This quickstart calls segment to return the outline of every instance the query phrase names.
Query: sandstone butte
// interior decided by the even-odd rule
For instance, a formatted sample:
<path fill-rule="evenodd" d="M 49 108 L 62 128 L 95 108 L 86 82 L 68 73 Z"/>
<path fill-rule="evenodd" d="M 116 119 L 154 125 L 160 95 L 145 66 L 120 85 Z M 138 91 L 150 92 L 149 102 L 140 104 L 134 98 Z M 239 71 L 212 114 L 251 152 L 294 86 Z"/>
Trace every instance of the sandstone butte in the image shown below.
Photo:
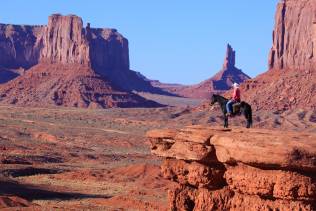
<path fill-rule="evenodd" d="M 224 129 L 198 125 L 175 130 L 155 130 L 147 132 L 147 137 L 150 142 L 152 154 L 163 158 L 161 172 L 165 178 L 177 182 L 177 186 L 168 191 L 169 205 L 170 210 L 280 210 L 284 211 L 293 210 L 316 210 L 316 134 L 290 132 L 286 133 L 278 131 L 251 129 L 249 130 L 236 128 L 232 129 Z"/>
<path fill-rule="evenodd" d="M 220 71 L 210 78 L 199 83 L 199 84 L 188 86 L 179 85 L 175 84 L 165 84 L 158 81 L 151 81 L 152 85 L 166 90 L 166 91 L 177 94 L 177 95 L 192 98 L 209 99 L 213 93 L 219 94 L 223 93 L 231 88 L 234 82 L 241 83 L 251 78 L 241 70 L 235 66 L 236 56 L 236 51 L 228 43 L 226 53 L 224 60 L 223 65 Z"/>
<path fill-rule="evenodd" d="M 268 66 L 269 64 L 269 70 L 255 78 L 247 81 L 242 86 L 244 99 L 250 103 L 259 110 L 285 110 L 301 108 L 308 109 L 316 109 L 316 46 L 316 0 L 283 0 L 278 3 L 275 18 L 275 26 L 273 32 L 273 43 L 270 52 Z"/>
<path fill-rule="evenodd" d="M 0 75 L 4 76 L 0 90 L 0 101 L 4 103 L 41 106 L 58 105 L 80 107 L 102 108 L 117 107 L 155 107 L 160 105 L 132 93 L 132 90 L 137 90 L 157 92 L 162 92 L 157 88 L 152 87 L 149 82 L 144 80 L 135 72 L 129 69 L 129 61 L 128 40 L 114 29 L 91 28 L 89 23 L 85 28 L 80 17 L 73 15 L 63 16 L 59 14 L 55 14 L 48 17 L 48 26 L 35 26 L 0 24 Z"/>

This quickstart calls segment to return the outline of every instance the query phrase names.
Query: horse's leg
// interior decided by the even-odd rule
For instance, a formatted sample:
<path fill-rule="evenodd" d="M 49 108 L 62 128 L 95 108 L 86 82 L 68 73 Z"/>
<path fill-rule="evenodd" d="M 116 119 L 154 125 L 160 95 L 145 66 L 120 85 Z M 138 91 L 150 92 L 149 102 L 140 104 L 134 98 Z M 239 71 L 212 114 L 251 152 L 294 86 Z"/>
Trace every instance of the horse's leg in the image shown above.
<path fill-rule="evenodd" d="M 246 117 L 247 123 L 246 128 L 250 128 L 252 124 L 252 113 L 251 108 L 246 109 L 248 108 L 246 108 L 244 111 L 245 119 Z"/>
<path fill-rule="evenodd" d="M 224 117 L 224 128 L 228 128 L 228 118 L 225 114 Z"/>
<path fill-rule="evenodd" d="M 247 124 L 246 128 L 250 128 L 251 125 L 249 119 L 247 119 Z"/>

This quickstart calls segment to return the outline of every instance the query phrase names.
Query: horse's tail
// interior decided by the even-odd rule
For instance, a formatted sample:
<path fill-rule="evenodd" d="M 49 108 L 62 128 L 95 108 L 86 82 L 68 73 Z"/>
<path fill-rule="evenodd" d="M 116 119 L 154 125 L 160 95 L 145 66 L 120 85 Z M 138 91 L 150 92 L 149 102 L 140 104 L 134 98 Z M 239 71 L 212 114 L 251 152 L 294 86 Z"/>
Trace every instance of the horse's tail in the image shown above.
<path fill-rule="evenodd" d="M 247 120 L 247 128 L 250 128 L 251 127 L 253 123 L 252 114 L 252 110 L 251 106 L 247 103 L 245 102 L 241 102 L 241 108 L 243 108 L 243 112 L 245 116 L 245 117 Z"/>

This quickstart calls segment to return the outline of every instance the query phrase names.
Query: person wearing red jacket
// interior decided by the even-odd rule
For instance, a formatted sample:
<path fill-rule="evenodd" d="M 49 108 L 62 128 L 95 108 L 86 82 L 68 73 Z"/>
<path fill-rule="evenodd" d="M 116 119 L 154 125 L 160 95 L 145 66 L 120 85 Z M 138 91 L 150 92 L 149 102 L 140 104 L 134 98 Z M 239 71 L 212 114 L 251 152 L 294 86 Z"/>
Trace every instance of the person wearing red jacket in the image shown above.
<path fill-rule="evenodd" d="M 227 112 L 227 116 L 230 116 L 232 113 L 233 108 L 233 104 L 241 101 L 241 97 L 240 92 L 239 85 L 238 83 L 234 83 L 233 86 L 233 94 L 232 99 L 227 102 L 226 107 Z"/>

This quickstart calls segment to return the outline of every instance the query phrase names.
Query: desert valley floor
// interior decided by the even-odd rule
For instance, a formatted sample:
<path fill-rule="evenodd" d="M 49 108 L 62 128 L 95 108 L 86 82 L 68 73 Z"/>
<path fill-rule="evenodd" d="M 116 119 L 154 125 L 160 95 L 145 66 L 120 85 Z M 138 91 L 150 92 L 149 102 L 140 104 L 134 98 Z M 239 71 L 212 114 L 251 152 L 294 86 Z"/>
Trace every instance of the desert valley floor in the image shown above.
<path fill-rule="evenodd" d="M 44 207 L 48 210 L 78 210 L 82 209 L 101 210 L 166 210 L 168 205 L 167 200 L 167 190 L 175 184 L 162 178 L 160 172 L 160 159 L 150 154 L 150 146 L 144 134 L 151 129 L 172 128 L 180 128 L 187 125 L 194 125 L 199 124 L 211 126 L 217 126 L 222 124 L 222 119 L 217 107 L 210 109 L 197 108 L 193 109 L 169 107 L 150 109 L 118 109 L 96 110 L 69 108 L 27 108 L 11 106 L 0 106 L 0 208 L 5 207 L 7 203 L 15 203 L 20 206 L 28 205 L 24 210 L 40 210 Z M 295 112 L 279 114 L 271 114 L 267 112 L 254 113 L 254 128 L 262 128 L 316 132 L 316 112 L 306 112 L 301 109 Z M 240 127 L 244 118 L 238 117 L 232 121 L 232 127 Z"/>

